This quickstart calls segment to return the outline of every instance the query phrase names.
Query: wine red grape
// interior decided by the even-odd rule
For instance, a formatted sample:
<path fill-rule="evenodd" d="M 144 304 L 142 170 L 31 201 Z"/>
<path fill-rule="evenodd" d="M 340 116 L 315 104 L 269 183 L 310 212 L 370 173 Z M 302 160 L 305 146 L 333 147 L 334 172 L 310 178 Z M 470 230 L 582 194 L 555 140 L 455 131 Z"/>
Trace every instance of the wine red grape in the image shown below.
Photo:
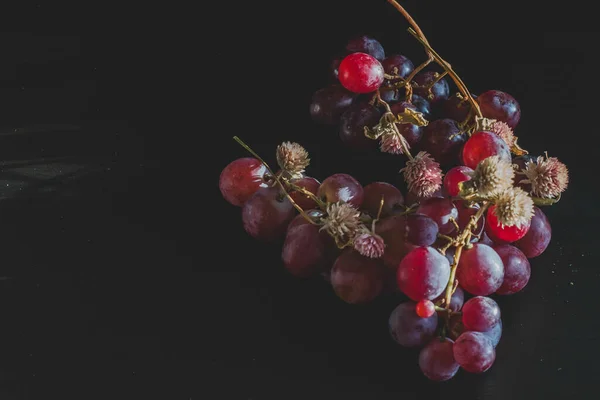
<path fill-rule="evenodd" d="M 472 169 L 476 168 L 480 161 L 488 157 L 496 155 L 502 160 L 511 163 L 511 155 L 509 147 L 504 140 L 494 133 L 486 131 L 480 131 L 473 134 L 465 143 L 462 152 L 463 164 Z"/>
<path fill-rule="evenodd" d="M 391 313 L 389 319 L 389 328 L 392 338 L 401 345 L 407 347 L 419 347 L 424 345 L 430 341 L 433 337 L 438 323 L 438 317 L 435 312 L 430 318 L 421 318 L 416 313 L 416 302 L 408 301 L 398 305 Z"/>
<path fill-rule="evenodd" d="M 432 316 L 435 312 L 435 306 L 433 302 L 429 300 L 422 300 L 417 303 L 416 308 L 416 314 L 422 318 L 428 318 Z"/>
<path fill-rule="evenodd" d="M 316 202 L 310 197 L 297 191 L 291 191 L 290 195 L 295 202 L 304 210 L 310 209 L 316 207 Z M 316 195 L 317 192 L 320 185 L 320 182 L 314 178 L 310 177 L 305 177 L 292 181 L 294 185 L 301 187 Z"/>
<path fill-rule="evenodd" d="M 526 286 L 530 278 L 531 272 L 530 264 L 524 253 L 516 247 L 506 244 L 504 245 L 497 245 L 493 247 L 503 261 L 504 269 L 504 279 L 502 284 L 496 292 L 498 294 L 505 295 L 517 293 Z"/>
<path fill-rule="evenodd" d="M 443 184 L 445 191 L 449 196 L 454 197 L 458 196 L 459 192 L 460 192 L 459 185 L 460 182 L 471 180 L 472 178 L 473 169 L 466 166 L 457 166 L 452 168 L 448 171 L 444 177 Z"/>
<path fill-rule="evenodd" d="M 464 292 L 460 287 L 456 287 L 456 289 L 452 295 L 451 298 L 450 303 L 450 307 L 449 307 L 451 311 L 456 312 L 460 311 L 463 306 L 464 302 Z M 436 299 L 433 301 L 436 302 L 445 297 L 445 289 L 440 296 Z"/>
<path fill-rule="evenodd" d="M 452 219 L 457 220 L 458 216 L 458 210 L 452 201 L 447 198 L 430 198 L 422 201 L 417 209 L 417 213 L 426 215 L 433 219 L 437 224 L 439 228 L 439 233 L 447 235 L 456 230 L 456 226 L 452 223 Z"/>
<path fill-rule="evenodd" d="M 383 238 L 385 245 L 383 260 L 384 265 L 395 273 L 401 261 L 409 251 L 410 244 L 407 244 L 404 238 L 405 224 L 405 216 L 391 216 L 382 219 L 376 223 L 375 232 Z"/>
<path fill-rule="evenodd" d="M 312 98 L 312 101 L 309 108 L 312 119 L 316 122 L 324 124 L 333 125 L 338 123 L 342 114 L 353 102 L 356 96 L 355 94 L 347 90 L 339 84 L 334 84 L 321 89 L 315 92 Z"/>
<path fill-rule="evenodd" d="M 384 82 L 384 71 L 380 62 L 375 58 L 367 53 L 357 52 L 348 55 L 342 61 L 339 66 L 338 73 L 338 77 L 341 84 L 350 91 L 356 93 L 369 93 L 375 91 Z"/>
<path fill-rule="evenodd" d="M 350 39 L 345 48 L 348 53 L 357 53 L 355 52 L 365 53 L 381 61 L 385 58 L 385 54 L 384 49 L 380 42 L 373 38 L 365 35 L 363 35 Z"/>
<path fill-rule="evenodd" d="M 454 357 L 453 348 L 454 342 L 448 338 L 435 338 L 426 345 L 421 351 L 419 355 L 419 366 L 424 375 L 428 378 L 434 381 L 446 381 L 450 379 L 457 373 L 459 366 Z"/>
<path fill-rule="evenodd" d="M 486 296 L 492 294 L 501 286 L 504 276 L 504 267 L 501 258 L 491 246 L 478 243 L 474 243 L 471 249 L 464 248 L 462 252 L 456 274 L 460 286 L 466 291 L 477 296 Z"/>
<path fill-rule="evenodd" d="M 414 124 L 408 123 L 396 123 L 399 133 L 404 137 L 411 148 L 418 144 L 422 136 L 422 127 Z M 393 114 L 397 115 L 404 112 L 408 108 L 417 111 L 416 106 L 410 103 L 406 102 L 399 102 L 399 103 L 392 104 L 390 108 Z"/>
<path fill-rule="evenodd" d="M 455 93 L 443 102 L 442 107 L 442 113 L 444 118 L 448 118 L 453 119 L 458 122 L 464 122 L 466 119 L 471 109 L 471 106 L 468 100 L 458 93 Z"/>
<path fill-rule="evenodd" d="M 397 75 L 402 78 L 406 78 L 414 69 L 414 65 L 411 60 L 406 57 L 402 55 L 391 55 L 386 58 L 382 61 L 382 65 L 386 74 L 393 75 Z"/>
<path fill-rule="evenodd" d="M 525 235 L 520 239 L 513 243 L 519 248 L 527 258 L 533 258 L 538 256 L 544 252 L 548 246 L 551 240 L 551 236 L 552 232 L 550 222 L 542 210 L 534 206 L 534 214 L 531 220 L 529 229 Z"/>
<path fill-rule="evenodd" d="M 295 228 L 306 224 L 310 224 L 303 215 L 299 214 L 292 219 L 288 225 L 287 230 L 287 234 Z M 325 213 L 318 209 L 313 209 L 309 210 L 305 210 L 305 214 L 306 214 L 314 220 L 312 221 L 316 221 L 325 215 Z"/>
<path fill-rule="evenodd" d="M 485 229 L 488 235 L 495 243 L 500 244 L 503 242 L 510 243 L 520 239 L 527 233 L 530 227 L 531 221 L 528 221 L 527 224 L 507 226 L 501 226 L 494 212 L 496 205 L 491 205 L 487 211 Z"/>
<path fill-rule="evenodd" d="M 358 208 L 362 204 L 364 193 L 363 187 L 361 185 L 357 180 L 348 174 L 339 173 L 330 176 L 322 182 L 317 192 L 317 196 L 324 201 L 328 203 L 334 203 L 339 201 L 348 203 Z"/>
<path fill-rule="evenodd" d="M 345 249 L 336 260 L 331 271 L 330 277 L 333 288 L 337 296 L 347 303 L 355 304 L 368 302 L 374 299 L 382 292 L 384 275 L 382 267 L 380 263 L 377 259 L 368 258 L 361 255 L 352 249 Z"/>
<path fill-rule="evenodd" d="M 438 73 L 431 71 L 424 71 L 417 74 L 413 80 L 418 86 L 413 89 L 415 93 L 429 100 L 431 104 L 435 104 L 448 98 L 450 90 L 446 78 L 439 79 L 434 85 L 433 82 L 437 80 Z M 433 84 L 433 85 L 429 91 L 428 86 Z"/>
<path fill-rule="evenodd" d="M 282 258 L 285 268 L 294 275 L 300 277 L 308 277 L 318 272 L 324 268 L 326 260 L 326 251 L 322 233 L 318 226 L 307 223 L 288 231 L 282 250 Z"/>
<path fill-rule="evenodd" d="M 384 201 L 381 211 L 380 219 L 403 211 L 404 197 L 398 188 L 386 182 L 374 182 L 364 186 L 364 194 L 361 209 L 367 212 L 371 217 L 376 218 L 379 210 L 382 197 Z"/>
<path fill-rule="evenodd" d="M 242 208 L 242 219 L 244 228 L 249 235 L 260 240 L 267 241 L 271 241 L 283 236 L 286 231 L 288 225 L 294 216 L 295 210 L 291 203 L 281 192 L 279 188 L 275 187 L 269 187 L 258 189 L 244 204 Z"/>
<path fill-rule="evenodd" d="M 476 100 L 480 107 L 482 113 L 484 117 L 495 119 L 504 122 L 514 129 L 517 125 L 521 116 L 521 111 L 518 102 L 510 95 L 504 92 L 496 90 L 490 90 L 481 94 Z"/>
<path fill-rule="evenodd" d="M 432 247 L 417 247 L 405 256 L 400 263 L 397 272 L 398 285 L 401 291 L 414 301 L 419 301 L 423 299 L 434 299 L 441 294 L 447 285 L 450 273 L 450 265 L 446 257 Z"/>
<path fill-rule="evenodd" d="M 451 119 L 440 119 L 430 122 L 423 130 L 423 136 L 421 142 L 422 149 L 432 155 L 436 161 L 443 165 L 447 165 L 456 164 L 459 160 L 459 154 L 461 149 L 467 138 L 466 134 L 458 127 L 457 122 Z"/>
<path fill-rule="evenodd" d="M 378 141 L 366 138 L 364 131 L 365 126 L 373 127 L 378 123 L 381 117 L 381 112 L 374 106 L 366 102 L 360 102 L 352 105 L 343 113 L 340 119 L 340 138 L 346 146 L 356 149 L 374 149 L 378 147 Z"/>
<path fill-rule="evenodd" d="M 224 199 L 234 206 L 241 206 L 260 188 L 268 187 L 264 180 L 264 176 L 266 172 L 266 167 L 258 160 L 254 158 L 241 158 L 231 162 L 222 170 L 219 180 L 219 188 Z"/>
<path fill-rule="evenodd" d="M 473 373 L 480 373 L 484 372 L 490 368 L 495 360 L 495 350 L 490 339 L 480 332 L 467 331 L 460 335 L 454 344 L 453 349 L 454 358 L 461 367 L 467 371 Z"/>
<path fill-rule="evenodd" d="M 492 298 L 481 296 L 477 296 L 468 300 L 464 305 L 462 309 L 462 318 L 463 324 L 467 330 L 482 332 L 490 330 L 497 324 L 500 319 L 501 313 L 498 305 Z"/>
<path fill-rule="evenodd" d="M 431 246 L 436 241 L 439 230 L 438 225 L 431 217 L 423 214 L 410 214 L 405 217 L 404 229 L 404 233 L 403 235 L 405 240 L 417 246 Z"/>

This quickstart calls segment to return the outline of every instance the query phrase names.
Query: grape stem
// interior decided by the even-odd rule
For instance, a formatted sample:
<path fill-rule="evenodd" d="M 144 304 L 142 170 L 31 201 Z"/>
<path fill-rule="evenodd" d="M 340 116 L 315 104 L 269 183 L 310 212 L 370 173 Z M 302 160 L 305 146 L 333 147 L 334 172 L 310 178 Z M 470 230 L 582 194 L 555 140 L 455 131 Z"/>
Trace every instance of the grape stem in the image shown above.
<path fill-rule="evenodd" d="M 313 200 L 318 205 L 321 210 L 325 211 L 326 209 L 326 204 L 313 193 L 306 189 L 291 182 L 286 182 L 286 183 L 289 187 L 295 191 L 305 195 Z"/>

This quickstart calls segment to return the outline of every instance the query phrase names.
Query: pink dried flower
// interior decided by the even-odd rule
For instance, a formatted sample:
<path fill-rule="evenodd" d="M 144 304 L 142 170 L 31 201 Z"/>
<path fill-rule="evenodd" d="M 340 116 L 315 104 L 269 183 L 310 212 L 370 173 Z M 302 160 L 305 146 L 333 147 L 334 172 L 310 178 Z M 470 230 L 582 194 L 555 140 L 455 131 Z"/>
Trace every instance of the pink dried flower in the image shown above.
<path fill-rule="evenodd" d="M 528 162 L 523 171 L 527 179 L 523 180 L 522 183 L 530 183 L 532 193 L 536 196 L 543 198 L 554 198 L 564 191 L 568 187 L 569 178 L 567 166 L 554 157 L 545 157 L 539 156 L 535 162 Z"/>
<path fill-rule="evenodd" d="M 364 233 L 357 236 L 354 241 L 354 249 L 362 255 L 366 257 L 373 258 L 379 258 L 383 256 L 384 252 L 385 245 L 384 241 L 382 237 L 376 234 Z"/>
<path fill-rule="evenodd" d="M 424 198 L 429 197 L 441 188 L 442 180 L 442 171 L 439 165 L 427 152 L 421 151 L 411 160 L 407 161 L 406 166 L 399 171 L 404 173 L 404 178 L 407 183 L 409 191 L 418 196 Z"/>
<path fill-rule="evenodd" d="M 382 135 L 380 143 L 380 150 L 385 153 L 396 154 L 403 154 L 402 141 L 403 138 L 395 131 L 391 131 Z M 408 142 L 404 144 L 409 148 Z"/>

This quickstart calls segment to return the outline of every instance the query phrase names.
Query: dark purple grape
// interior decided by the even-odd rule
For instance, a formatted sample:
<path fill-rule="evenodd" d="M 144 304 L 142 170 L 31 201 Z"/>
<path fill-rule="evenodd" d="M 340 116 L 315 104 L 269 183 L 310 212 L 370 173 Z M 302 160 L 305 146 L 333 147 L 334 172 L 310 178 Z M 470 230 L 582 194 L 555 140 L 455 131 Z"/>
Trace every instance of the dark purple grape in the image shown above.
<path fill-rule="evenodd" d="M 352 53 L 359 52 L 369 54 L 381 62 L 385 57 L 385 53 L 382 45 L 375 39 L 365 35 L 361 35 L 363 36 L 356 37 L 350 40 L 347 44 L 345 49 L 348 53 Z"/>
<path fill-rule="evenodd" d="M 448 98 L 450 92 L 449 85 L 446 78 L 442 78 L 432 86 L 430 92 L 426 87 L 431 84 L 437 79 L 438 73 L 431 71 L 427 71 L 423 72 L 419 72 L 413 80 L 418 86 L 414 88 L 414 93 L 427 99 L 431 104 L 435 104 Z"/>
<path fill-rule="evenodd" d="M 520 249 L 527 258 L 533 258 L 538 256 L 544 252 L 550 243 L 552 232 L 550 222 L 542 210 L 534 206 L 534 214 L 531 220 L 530 228 L 524 237 L 514 242 L 514 245 Z"/>
<path fill-rule="evenodd" d="M 435 338 L 421 350 L 419 357 L 419 367 L 426 377 L 435 381 L 446 381 L 450 379 L 457 373 L 459 366 L 454 358 L 453 349 L 454 342 L 448 338 Z"/>
<path fill-rule="evenodd" d="M 439 189 L 430 196 L 425 198 L 417 195 L 410 191 L 406 193 L 405 200 L 405 205 L 409 206 L 413 205 L 417 203 L 421 203 L 428 199 L 435 198 L 442 198 L 444 197 L 443 193 L 443 189 L 441 186 L 440 189 Z"/>
<path fill-rule="evenodd" d="M 438 321 L 437 312 L 428 318 L 421 318 L 416 313 L 416 302 L 409 301 L 400 304 L 393 310 L 389 318 L 389 328 L 392 338 L 401 345 L 407 347 L 419 347 L 424 345 L 430 341 L 434 336 Z"/>
<path fill-rule="evenodd" d="M 397 103 L 398 102 L 402 100 L 404 96 L 404 92 L 402 89 L 398 89 L 390 87 L 383 87 L 383 85 L 380 89 L 380 93 L 381 99 L 389 104 Z"/>
<path fill-rule="evenodd" d="M 402 55 L 391 55 L 384 59 L 382 63 L 385 73 L 392 75 L 397 75 L 402 78 L 406 78 L 414 69 L 414 65 L 411 60 L 406 57 Z"/>
<path fill-rule="evenodd" d="M 452 294 L 450 302 L 450 310 L 456 312 L 460 311 L 463 306 L 464 302 L 464 291 L 460 287 L 456 287 L 456 291 Z M 436 302 L 441 299 L 445 297 L 445 290 L 438 298 L 433 301 Z M 449 262 L 451 263 L 454 261 L 450 259 Z M 454 250 L 454 248 L 450 248 L 449 250 Z M 448 254 L 450 251 L 445 252 Z"/>
<path fill-rule="evenodd" d="M 504 295 L 513 294 L 518 292 L 526 286 L 530 278 L 531 272 L 530 264 L 524 253 L 516 247 L 508 244 L 503 245 L 497 245 L 493 247 L 503 261 L 504 269 L 504 279 L 502 284 L 496 292 L 497 294 Z"/>
<path fill-rule="evenodd" d="M 282 258 L 285 268 L 295 276 L 303 277 L 307 277 L 317 273 L 325 267 L 326 260 L 326 253 L 325 242 L 323 239 L 322 231 L 320 231 L 318 226 L 307 223 L 288 231 L 282 250 Z"/>
<path fill-rule="evenodd" d="M 330 63 L 330 67 L 331 77 L 337 82 L 338 80 L 339 66 L 342 60 L 346 57 L 347 53 L 343 51 L 343 53 L 337 55 L 337 56 L 333 57 Z"/>
<path fill-rule="evenodd" d="M 442 109 L 442 113 L 444 118 L 449 118 L 454 120 L 458 122 L 464 122 L 468 116 L 471 109 L 471 105 L 468 99 L 464 98 L 460 93 L 455 93 L 443 102 Z"/>
<path fill-rule="evenodd" d="M 397 272 L 398 285 L 401 291 L 408 296 L 411 300 L 418 301 L 425 299 L 433 300 L 443 292 L 447 285 L 450 273 L 450 265 L 446 257 L 432 247 L 417 247 L 405 256 L 400 263 Z"/>
<path fill-rule="evenodd" d="M 423 130 L 423 136 L 421 142 L 421 146 L 423 150 L 431 154 L 436 161 L 443 165 L 450 165 L 454 164 L 458 161 L 462 146 L 467 141 L 467 135 L 458 127 L 457 122 L 451 119 L 441 119 L 430 122 Z"/>
<path fill-rule="evenodd" d="M 484 372 L 490 368 L 495 360 L 495 351 L 491 341 L 487 336 L 479 332 L 468 331 L 460 335 L 456 341 L 453 348 L 454 358 L 462 368 L 471 373 L 480 373 Z"/>
<path fill-rule="evenodd" d="M 383 218 L 403 211 L 404 198 L 399 189 L 389 183 L 383 182 L 374 182 L 364 187 L 364 195 L 361 209 L 367 212 L 371 217 L 376 218 L 378 214 L 382 197 L 383 197 L 384 201 L 380 217 Z"/>
<path fill-rule="evenodd" d="M 417 111 L 423 114 L 424 118 L 429 121 L 431 121 L 433 117 L 431 105 L 427 99 L 416 94 L 412 94 L 411 103 L 416 107 Z"/>
<path fill-rule="evenodd" d="M 378 123 L 381 117 L 381 113 L 377 108 L 370 104 L 365 102 L 356 103 L 349 107 L 342 115 L 340 119 L 340 138 L 346 146 L 356 149 L 375 149 L 378 145 L 378 141 L 367 138 L 365 135 L 364 126 L 373 127 Z"/>
<path fill-rule="evenodd" d="M 376 259 L 368 258 L 361 255 L 352 249 L 346 249 L 340 255 L 335 262 L 331 271 L 330 276 L 332 286 L 337 296 L 347 303 L 355 304 L 368 302 L 373 300 L 382 292 L 383 286 L 384 273 L 381 263 Z"/>
<path fill-rule="evenodd" d="M 334 84 L 316 91 L 313 96 L 312 101 L 309 108 L 312 119 L 316 122 L 324 124 L 333 125 L 338 123 L 342 114 L 353 102 L 356 96 L 355 94 L 349 91 L 340 85 Z"/>
<path fill-rule="evenodd" d="M 469 207 L 467 203 L 461 200 L 456 200 L 452 203 L 454 203 L 458 211 L 458 215 L 457 222 L 461 232 L 462 232 L 469 223 L 470 222 L 470 218 L 476 214 L 480 207 L 477 203 L 473 203 Z M 472 229 L 473 234 L 471 242 L 477 242 L 479 237 L 483 234 L 485 219 L 480 217 L 474 229 Z M 453 234 L 459 234 L 456 230 Z"/>
<path fill-rule="evenodd" d="M 405 217 L 405 228 L 404 237 L 406 241 L 418 246 L 431 246 L 436 241 L 439 230 L 437 223 L 433 219 L 426 215 L 422 214 L 411 214 Z"/>
<path fill-rule="evenodd" d="M 396 125 L 400 133 L 406 140 L 411 148 L 417 145 L 422 137 L 422 133 L 423 129 L 419 126 L 414 124 L 406 123 L 397 123 Z M 390 108 L 393 114 L 397 115 L 404 112 L 408 108 L 416 111 L 416 107 L 412 104 L 407 102 L 400 102 L 395 104 L 392 104 Z"/>
<path fill-rule="evenodd" d="M 480 238 L 477 242 L 478 243 L 487 245 L 493 247 L 495 244 L 487 235 L 485 231 L 485 230 L 481 233 Z"/>
<path fill-rule="evenodd" d="M 317 192 L 317 196 L 324 201 L 328 203 L 345 202 L 350 204 L 358 208 L 362 204 L 364 193 L 363 187 L 361 185 L 355 178 L 347 174 L 338 173 L 330 176 L 322 182 Z"/>
<path fill-rule="evenodd" d="M 497 324 L 496 324 L 489 330 L 484 332 L 480 332 L 490 339 L 494 348 L 497 346 L 501 338 L 502 334 L 502 320 L 500 319 Z"/>
<path fill-rule="evenodd" d="M 458 211 L 452 200 L 445 198 L 430 198 L 422 201 L 417 209 L 417 213 L 426 215 L 433 219 L 437 224 L 439 228 L 439 233 L 447 235 L 456 230 L 456 228 L 452 220 L 458 220 Z"/>
<path fill-rule="evenodd" d="M 481 94 L 477 99 L 479 106 L 484 117 L 495 119 L 504 122 L 514 129 L 517 125 L 521 116 L 521 111 L 519 103 L 510 94 L 496 90 L 490 90 Z"/>
<path fill-rule="evenodd" d="M 244 228 L 249 235 L 260 240 L 267 241 L 272 241 L 284 235 L 288 225 L 294 216 L 295 210 L 291 203 L 281 192 L 278 188 L 272 187 L 258 189 L 245 203 L 242 208 L 242 219 Z"/>
<path fill-rule="evenodd" d="M 478 243 L 474 243 L 471 249 L 464 248 L 461 255 L 456 275 L 460 286 L 467 292 L 477 296 L 486 296 L 492 294 L 501 286 L 504 276 L 504 266 L 500 257 L 492 247 Z"/>
<path fill-rule="evenodd" d="M 462 309 L 463 316 L 462 317 L 463 324 L 467 330 L 482 332 L 490 330 L 497 324 L 500 319 L 501 313 L 498 305 L 492 298 L 481 296 L 477 296 L 468 300 L 464 305 Z"/>

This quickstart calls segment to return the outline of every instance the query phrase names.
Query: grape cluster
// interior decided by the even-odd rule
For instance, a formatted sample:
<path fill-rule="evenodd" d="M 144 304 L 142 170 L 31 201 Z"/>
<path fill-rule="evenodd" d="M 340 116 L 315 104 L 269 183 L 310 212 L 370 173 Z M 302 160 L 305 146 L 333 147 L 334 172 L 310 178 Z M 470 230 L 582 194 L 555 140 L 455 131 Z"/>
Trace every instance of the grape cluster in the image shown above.
<path fill-rule="evenodd" d="M 315 92 L 309 111 L 316 122 L 339 126 L 342 143 L 358 149 L 368 149 L 378 142 L 381 152 L 401 154 L 405 165 L 400 171 L 406 183 L 406 192 L 387 182 L 373 182 L 364 186 L 349 174 L 339 173 L 320 181 L 305 174 L 310 162 L 308 152 L 298 143 L 284 142 L 276 148 L 277 172 L 238 138 L 234 138 L 254 156 L 235 160 L 223 169 L 218 183 L 224 198 L 233 205 L 241 207 L 244 230 L 253 237 L 265 241 L 283 240 L 282 258 L 284 267 L 296 277 L 324 276 L 338 297 L 350 304 L 366 303 L 385 293 L 401 294 L 407 298 L 392 311 L 388 321 L 391 337 L 401 346 L 421 348 L 418 363 L 425 376 L 438 382 L 452 378 L 460 368 L 471 373 L 482 373 L 493 365 L 502 331 L 501 308 L 491 296 L 516 294 L 526 286 L 532 273 L 529 260 L 543 253 L 551 241 L 551 225 L 540 207 L 555 204 L 568 184 L 568 168 L 553 156 L 533 157 L 518 145 L 514 131 L 520 119 L 520 106 L 511 95 L 494 89 L 474 96 L 450 67 L 429 45 L 419 28 L 398 3 L 389 0 L 414 27 L 408 30 L 425 48 L 428 59 L 417 67 L 405 55 L 385 55 L 383 46 L 374 38 L 363 36 L 350 40 L 341 56 L 332 62 L 332 76 L 340 82 Z M 450 83 L 445 77 L 450 75 L 459 92 L 450 96 Z M 426 69 L 434 61 L 443 69 L 442 74 Z"/>

